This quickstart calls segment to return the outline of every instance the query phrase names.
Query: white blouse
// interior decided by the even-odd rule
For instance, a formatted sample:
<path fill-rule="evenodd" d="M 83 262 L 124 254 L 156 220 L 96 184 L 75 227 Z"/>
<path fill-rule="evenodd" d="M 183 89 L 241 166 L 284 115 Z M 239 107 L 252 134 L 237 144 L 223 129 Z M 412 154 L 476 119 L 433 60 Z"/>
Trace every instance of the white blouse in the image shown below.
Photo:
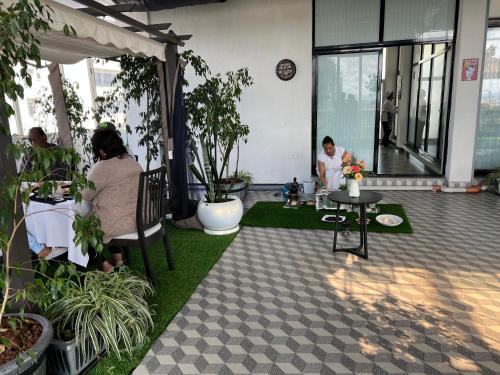
<path fill-rule="evenodd" d="M 328 190 L 338 190 L 340 186 L 344 181 L 344 177 L 342 173 L 342 156 L 346 150 L 344 148 L 339 146 L 335 146 L 335 152 L 332 157 L 328 156 L 323 150 L 318 156 L 317 161 L 323 163 L 325 167 L 325 174 L 327 185 Z M 316 169 L 319 177 L 319 169 L 317 164 Z"/>

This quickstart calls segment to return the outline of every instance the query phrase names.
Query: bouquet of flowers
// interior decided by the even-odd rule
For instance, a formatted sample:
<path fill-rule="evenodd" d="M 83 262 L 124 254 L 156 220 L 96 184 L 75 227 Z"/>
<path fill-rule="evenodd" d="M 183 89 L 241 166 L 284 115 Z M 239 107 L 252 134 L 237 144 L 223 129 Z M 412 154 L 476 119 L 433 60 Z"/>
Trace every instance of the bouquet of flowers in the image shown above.
<path fill-rule="evenodd" d="M 343 166 L 342 172 L 344 176 L 348 179 L 354 179 L 359 182 L 365 177 L 365 172 L 366 164 L 363 160 L 359 160 L 352 154 L 347 152 L 343 155 L 342 162 L 342 168 Z"/>

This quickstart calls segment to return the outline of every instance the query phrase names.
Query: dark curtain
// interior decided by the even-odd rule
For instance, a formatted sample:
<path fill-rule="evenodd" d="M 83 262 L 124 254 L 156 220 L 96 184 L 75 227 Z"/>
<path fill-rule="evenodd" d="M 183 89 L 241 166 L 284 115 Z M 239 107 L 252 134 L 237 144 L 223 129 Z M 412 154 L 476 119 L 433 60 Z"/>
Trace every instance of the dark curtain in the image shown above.
<path fill-rule="evenodd" d="M 173 220 L 176 221 L 188 218 L 194 216 L 196 212 L 196 205 L 189 200 L 187 176 L 186 150 L 187 140 L 187 132 L 185 108 L 183 99 L 182 76 L 182 69 L 179 69 L 176 85 L 174 107 L 172 122 L 173 130 L 173 149 L 172 172 L 172 201 L 173 199 L 172 216 Z"/>

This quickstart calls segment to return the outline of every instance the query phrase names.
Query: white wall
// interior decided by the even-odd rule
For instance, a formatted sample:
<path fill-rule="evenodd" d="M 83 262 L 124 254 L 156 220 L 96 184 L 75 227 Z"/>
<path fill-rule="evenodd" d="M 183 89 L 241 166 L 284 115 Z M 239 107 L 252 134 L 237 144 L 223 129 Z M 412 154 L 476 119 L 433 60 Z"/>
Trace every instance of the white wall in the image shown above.
<path fill-rule="evenodd" d="M 150 23 L 172 22 L 174 31 L 178 34 L 194 34 L 184 48 L 192 49 L 206 60 L 213 72 L 223 72 L 247 66 L 255 84 L 243 94 L 240 110 L 242 121 L 250 126 L 249 142 L 241 146 L 239 168 L 252 171 L 256 183 L 284 183 L 296 176 L 300 179 L 310 177 L 311 151 L 311 103 L 312 67 L 312 1 L 302 0 L 229 0 L 224 3 L 212 4 L 151 13 Z M 297 65 L 297 75 L 291 80 L 286 82 L 279 80 L 275 73 L 276 64 L 283 58 L 290 58 Z M 194 82 L 193 77 L 187 76 L 188 81 Z"/>
<path fill-rule="evenodd" d="M 479 117 L 478 113 L 479 109 L 485 41 L 488 12 L 488 0 L 461 0 L 460 4 L 454 67 L 449 130 L 446 175 L 448 182 L 459 182 L 470 183 L 473 176 L 473 167 L 475 136 Z M 462 66 L 464 58 L 480 58 L 479 64 L 478 77 L 476 81 L 461 81 Z"/>
<path fill-rule="evenodd" d="M 489 16 L 490 18 L 495 17 L 500 17 L 500 0 L 490 0 L 489 12 Z"/>

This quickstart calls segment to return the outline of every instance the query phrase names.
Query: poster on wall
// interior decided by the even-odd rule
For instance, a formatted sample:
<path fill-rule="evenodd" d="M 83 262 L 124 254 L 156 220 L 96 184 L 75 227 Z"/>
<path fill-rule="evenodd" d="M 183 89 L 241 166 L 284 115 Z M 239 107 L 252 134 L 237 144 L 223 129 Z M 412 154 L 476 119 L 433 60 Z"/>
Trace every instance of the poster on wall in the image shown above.
<path fill-rule="evenodd" d="M 469 58 L 463 60 L 462 73 L 461 81 L 473 81 L 477 80 L 478 69 L 479 63 L 479 58 Z"/>

